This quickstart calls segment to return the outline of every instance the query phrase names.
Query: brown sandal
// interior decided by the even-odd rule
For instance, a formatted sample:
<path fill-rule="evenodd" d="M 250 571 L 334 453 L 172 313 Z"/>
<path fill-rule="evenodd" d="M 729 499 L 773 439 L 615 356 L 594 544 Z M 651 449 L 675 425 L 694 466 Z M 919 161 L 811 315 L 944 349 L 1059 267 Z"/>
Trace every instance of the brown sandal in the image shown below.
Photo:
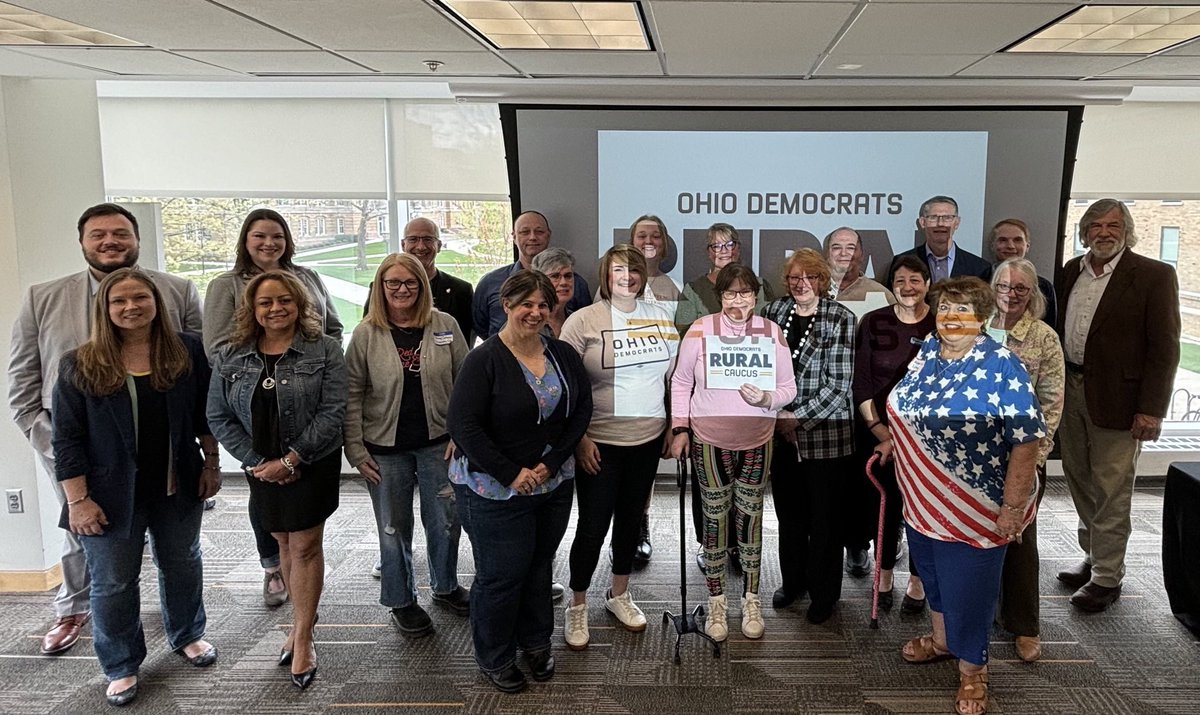
<path fill-rule="evenodd" d="M 912 639 L 906 644 L 912 652 L 911 656 L 902 649 L 902 657 L 907 663 L 920 664 L 932 663 L 950 659 L 954 657 L 948 650 L 938 647 L 931 634 Z"/>
<path fill-rule="evenodd" d="M 959 715 L 968 715 L 968 711 L 963 709 L 963 704 L 978 703 L 980 707 L 977 713 L 970 715 L 983 715 L 987 712 L 988 698 L 988 674 L 985 670 L 977 673 L 969 674 L 960 672 L 960 684 L 956 695 L 955 712 Z"/>

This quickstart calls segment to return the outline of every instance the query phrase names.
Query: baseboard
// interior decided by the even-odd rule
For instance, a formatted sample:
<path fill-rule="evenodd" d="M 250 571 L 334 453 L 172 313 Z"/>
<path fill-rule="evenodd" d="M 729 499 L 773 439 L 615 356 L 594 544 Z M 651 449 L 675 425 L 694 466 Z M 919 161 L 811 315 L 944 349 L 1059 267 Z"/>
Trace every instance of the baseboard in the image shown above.
<path fill-rule="evenodd" d="M 60 563 L 55 563 L 52 567 L 43 571 L 0 571 L 0 593 L 19 593 L 44 592 L 57 587 L 62 583 L 62 572 Z"/>

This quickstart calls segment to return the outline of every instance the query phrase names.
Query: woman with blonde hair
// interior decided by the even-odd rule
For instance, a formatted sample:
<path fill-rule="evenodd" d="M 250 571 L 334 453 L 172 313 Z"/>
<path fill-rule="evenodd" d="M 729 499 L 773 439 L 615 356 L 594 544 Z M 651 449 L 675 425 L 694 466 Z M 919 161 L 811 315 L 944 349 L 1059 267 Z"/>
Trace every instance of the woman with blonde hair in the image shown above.
<path fill-rule="evenodd" d="M 218 650 L 203 639 L 206 625 L 199 540 L 203 500 L 220 490 L 219 454 L 203 413 L 210 369 L 198 338 L 176 332 L 158 289 L 147 275 L 131 267 L 114 270 L 101 282 L 94 302 L 90 341 L 63 357 L 52 406 L 56 473 L 67 499 L 59 524 L 81 537 L 91 577 L 91 604 L 95 652 L 108 679 L 107 701 L 116 707 L 128 704 L 137 694 L 139 669 L 147 653 L 139 612 L 139 580 L 147 531 L 158 574 L 160 605 L 169 646 L 198 668 L 216 663 Z"/>
<path fill-rule="evenodd" d="M 325 520 L 337 509 L 346 395 L 346 368 L 339 340 L 323 334 L 307 289 L 286 271 L 267 271 L 252 278 L 247 284 L 232 339 L 214 363 L 208 402 L 208 421 L 221 444 L 241 462 L 250 486 L 250 510 L 259 512 L 265 527 L 279 543 L 282 573 L 294 606 L 294 627 L 279 658 L 279 665 L 291 665 L 293 684 L 302 689 L 309 687 L 318 669 L 313 634 L 324 577 L 323 530 Z"/>
<path fill-rule="evenodd" d="M 355 330 L 347 351 L 348 397 L 344 433 L 347 460 L 364 476 L 374 509 L 381 552 L 381 604 L 389 608 L 395 625 L 405 636 L 420 637 L 433 631 L 432 619 L 418 603 L 412 552 L 414 487 L 418 491 L 434 603 L 464 617 L 469 613 L 469 594 L 457 581 L 458 545 L 461 530 L 446 466 L 454 449 L 448 433 L 447 418 L 452 385 L 468 349 L 458 324 L 452 316 L 434 309 L 429 280 L 419 260 L 407 253 L 389 254 L 379 266 L 371 289 L 368 314 Z"/>

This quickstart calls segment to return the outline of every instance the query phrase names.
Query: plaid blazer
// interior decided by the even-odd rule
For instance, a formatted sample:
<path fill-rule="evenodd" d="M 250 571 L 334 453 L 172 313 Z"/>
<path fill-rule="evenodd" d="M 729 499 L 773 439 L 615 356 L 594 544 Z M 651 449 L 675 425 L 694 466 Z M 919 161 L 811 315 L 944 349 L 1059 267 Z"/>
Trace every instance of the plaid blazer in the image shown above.
<path fill-rule="evenodd" d="M 854 368 L 853 349 L 856 319 L 850 310 L 829 297 L 821 297 L 814 318 L 815 322 L 808 341 L 793 359 L 798 398 L 785 409 L 794 413 L 799 422 L 797 443 L 801 459 L 827 459 L 848 456 L 854 452 L 854 420 L 851 388 Z M 774 301 L 763 307 L 761 315 L 777 323 L 782 329 L 795 307 L 795 300 L 789 296 Z"/>

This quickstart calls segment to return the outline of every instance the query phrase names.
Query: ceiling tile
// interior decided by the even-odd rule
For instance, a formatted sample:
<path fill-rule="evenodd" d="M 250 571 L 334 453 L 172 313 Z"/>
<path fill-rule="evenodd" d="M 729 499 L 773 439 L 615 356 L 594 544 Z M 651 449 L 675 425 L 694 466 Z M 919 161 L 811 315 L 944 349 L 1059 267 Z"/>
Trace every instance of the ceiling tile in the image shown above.
<path fill-rule="evenodd" d="M 81 0 L 14 0 L 22 7 L 87 26 L 162 49 L 309 49 L 305 43 L 205 0 L 111 0 L 104 2 Z"/>
<path fill-rule="evenodd" d="M 331 53 L 316 50 L 312 51 L 233 51 L 191 52 L 179 53 L 189 57 L 243 73 L 295 73 L 368 72 L 370 71 Z"/>
<path fill-rule="evenodd" d="M 848 55 L 837 53 L 826 58 L 814 74 L 816 78 L 833 77 L 944 77 L 953 75 L 978 59 L 975 55 L 929 55 L 923 56 L 909 55 L 905 56 L 887 55 Z M 862 65 L 857 69 L 839 69 L 839 65 Z"/>
<path fill-rule="evenodd" d="M 420 0 L 350 0 L 298 2 L 294 0 L 221 0 L 224 4 L 282 30 L 331 50 L 388 51 L 425 51 L 430 50 L 469 51 L 482 49 L 481 43 L 452 22 L 443 14 Z"/>
<path fill-rule="evenodd" d="M 1103 74 L 1135 61 L 1135 57 L 1107 55 L 1087 55 L 1005 54 L 1001 53 L 986 58 L 957 74 L 961 77 L 1046 78 L 1080 78 Z"/>
<path fill-rule="evenodd" d="M 662 2 L 656 1 L 651 4 L 661 50 L 665 53 L 668 73 L 672 75 L 753 76 L 801 76 L 806 74 L 856 7 L 856 3 L 838 3 Z"/>
<path fill-rule="evenodd" d="M 0 49 L 0 76 L 54 78 L 113 79 L 114 75 L 100 70 L 83 68 L 40 57 L 36 57 L 7 49 Z"/>
<path fill-rule="evenodd" d="M 508 50 L 503 55 L 520 70 L 533 75 L 626 76 L 662 76 L 662 69 L 656 53 L 647 51 L 631 51 L 627 52 L 609 51 L 574 51 L 568 52 L 524 51 Z"/>
<path fill-rule="evenodd" d="M 1200 79 L 1200 57 L 1169 56 L 1157 56 L 1144 59 L 1104 74 L 1104 78 L 1126 77 L 1135 78 L 1160 78 L 1184 77 Z"/>
<path fill-rule="evenodd" d="M 987 55 L 1022 38 L 1075 7 L 1071 4 L 1043 4 L 989 3 L 967 4 L 932 3 L 870 3 L 833 50 L 840 54 L 900 54 L 915 55 L 966 54 Z"/>
<path fill-rule="evenodd" d="M 489 52 L 454 52 L 432 51 L 408 52 L 359 52 L 347 51 L 340 53 L 345 57 L 368 66 L 380 72 L 394 74 L 411 74 L 432 77 L 439 75 L 459 76 L 470 75 L 517 75 L 517 71 Z M 437 60 L 445 63 L 436 74 L 430 72 L 421 62 L 430 59 Z"/>
<path fill-rule="evenodd" d="M 1161 56 L 1200 56 L 1200 40 L 1195 40 L 1179 47 L 1164 52 Z"/>
<path fill-rule="evenodd" d="M 241 76 L 234 72 L 159 50 L 138 48 L 23 47 L 19 50 L 26 54 L 63 61 L 125 75 L 184 76 L 207 76 L 220 77 Z"/>

